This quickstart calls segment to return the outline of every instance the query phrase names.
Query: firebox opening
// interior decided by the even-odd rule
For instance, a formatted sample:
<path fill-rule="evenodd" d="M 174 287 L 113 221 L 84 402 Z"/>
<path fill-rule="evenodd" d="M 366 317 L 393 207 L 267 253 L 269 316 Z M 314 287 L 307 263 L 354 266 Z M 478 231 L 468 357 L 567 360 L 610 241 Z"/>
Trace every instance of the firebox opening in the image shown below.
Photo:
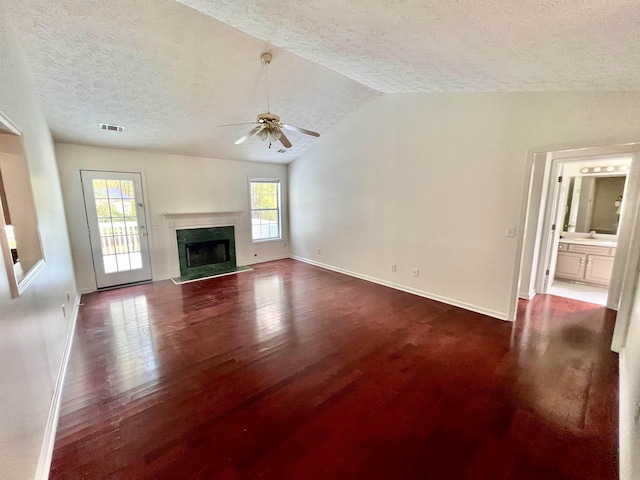
<path fill-rule="evenodd" d="M 230 259 L 229 239 L 224 240 L 216 240 L 185 244 L 186 249 L 187 267 L 197 267 L 205 265 L 228 262 Z"/>

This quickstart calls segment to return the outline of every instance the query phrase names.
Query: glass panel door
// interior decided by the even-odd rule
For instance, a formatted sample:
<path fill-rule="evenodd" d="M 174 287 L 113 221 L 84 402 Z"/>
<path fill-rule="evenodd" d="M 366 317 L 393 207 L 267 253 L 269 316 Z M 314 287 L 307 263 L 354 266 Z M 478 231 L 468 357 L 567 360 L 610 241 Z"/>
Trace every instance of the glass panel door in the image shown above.
<path fill-rule="evenodd" d="M 151 280 L 151 274 L 148 241 L 144 210 L 141 175 L 136 173 L 81 171 L 85 202 L 97 284 L 98 288 L 103 288 L 142 281 Z"/>

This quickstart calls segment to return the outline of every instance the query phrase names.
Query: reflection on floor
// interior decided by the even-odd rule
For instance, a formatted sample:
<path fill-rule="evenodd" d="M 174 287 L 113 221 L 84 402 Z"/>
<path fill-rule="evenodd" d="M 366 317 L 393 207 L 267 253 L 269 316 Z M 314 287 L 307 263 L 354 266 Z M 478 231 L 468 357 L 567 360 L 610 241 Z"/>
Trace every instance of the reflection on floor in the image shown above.
<path fill-rule="evenodd" d="M 567 281 L 555 280 L 547 293 L 549 294 L 605 306 L 607 302 L 608 293 L 608 289 L 604 287 L 574 283 Z"/>
<path fill-rule="evenodd" d="M 514 324 L 288 259 L 255 265 L 250 272 L 179 285 L 164 281 L 84 295 L 66 376 L 50 479 L 323 479 L 612 480 L 618 478 L 618 357 L 609 349 L 616 313 L 604 307 L 550 295 L 537 295 L 532 301 L 520 301 Z"/>

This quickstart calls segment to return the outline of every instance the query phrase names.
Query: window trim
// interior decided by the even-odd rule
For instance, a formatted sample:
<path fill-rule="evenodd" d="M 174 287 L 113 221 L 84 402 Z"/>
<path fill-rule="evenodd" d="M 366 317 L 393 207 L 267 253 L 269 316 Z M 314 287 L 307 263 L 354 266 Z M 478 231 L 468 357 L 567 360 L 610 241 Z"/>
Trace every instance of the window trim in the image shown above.
<path fill-rule="evenodd" d="M 284 237 L 283 232 L 281 191 L 282 189 L 282 182 L 280 178 L 258 177 L 249 177 L 248 187 L 249 205 L 249 225 L 252 244 L 257 244 L 273 242 L 282 242 Z M 279 236 L 265 239 L 254 239 L 253 234 L 253 230 L 252 213 L 255 211 L 272 210 L 274 209 L 252 209 L 252 183 L 277 183 L 278 186 L 277 191 L 277 211 L 279 232 Z"/>

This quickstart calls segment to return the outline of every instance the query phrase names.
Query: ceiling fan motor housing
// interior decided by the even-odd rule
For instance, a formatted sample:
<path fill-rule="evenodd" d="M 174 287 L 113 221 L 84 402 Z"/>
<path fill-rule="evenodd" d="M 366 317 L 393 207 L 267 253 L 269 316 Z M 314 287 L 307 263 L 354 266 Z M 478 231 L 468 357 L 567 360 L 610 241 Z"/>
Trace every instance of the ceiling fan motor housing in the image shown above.
<path fill-rule="evenodd" d="M 257 116 L 257 121 L 260 123 L 279 123 L 281 118 L 277 115 L 270 113 L 262 113 Z"/>

